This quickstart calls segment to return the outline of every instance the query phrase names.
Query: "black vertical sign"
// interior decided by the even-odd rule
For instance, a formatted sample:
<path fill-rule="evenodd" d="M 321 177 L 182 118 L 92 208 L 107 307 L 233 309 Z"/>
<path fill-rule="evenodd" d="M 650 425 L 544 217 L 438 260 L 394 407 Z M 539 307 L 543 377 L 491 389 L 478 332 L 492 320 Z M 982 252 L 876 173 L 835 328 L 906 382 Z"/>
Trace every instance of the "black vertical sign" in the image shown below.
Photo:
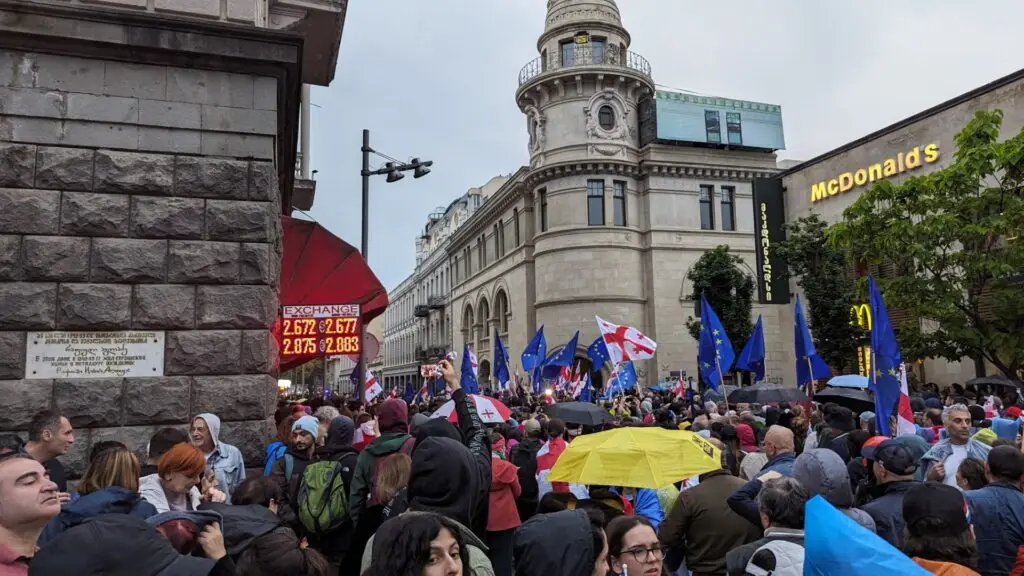
<path fill-rule="evenodd" d="M 753 184 L 753 203 L 755 230 L 756 273 L 759 291 L 759 302 L 765 304 L 789 304 L 790 296 L 785 263 L 776 254 L 774 246 L 786 239 L 783 228 L 785 220 L 782 178 L 770 178 L 768 179 L 754 179 Z"/>

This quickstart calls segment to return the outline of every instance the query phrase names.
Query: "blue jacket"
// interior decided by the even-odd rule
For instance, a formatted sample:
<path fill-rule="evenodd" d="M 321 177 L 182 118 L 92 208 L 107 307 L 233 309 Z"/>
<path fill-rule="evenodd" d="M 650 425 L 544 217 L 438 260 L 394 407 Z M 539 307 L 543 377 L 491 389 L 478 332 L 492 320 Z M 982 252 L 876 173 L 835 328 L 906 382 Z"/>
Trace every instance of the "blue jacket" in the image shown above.
<path fill-rule="evenodd" d="M 756 499 L 762 485 L 760 478 L 753 478 L 742 487 L 734 492 L 727 500 L 728 506 L 736 513 L 757 526 L 761 526 L 761 521 Z M 758 473 L 758 477 L 767 472 L 774 471 L 785 477 L 791 477 L 796 456 L 793 452 L 778 454 L 766 463 Z"/>
<path fill-rule="evenodd" d="M 38 545 L 42 547 L 68 529 L 96 516 L 107 514 L 129 514 L 145 519 L 156 514 L 156 510 L 153 505 L 141 498 L 138 494 L 121 487 L 109 487 L 82 496 L 64 506 L 59 515 L 48 522 L 37 541 Z"/>
<path fill-rule="evenodd" d="M 1016 486 L 1000 482 L 994 482 L 983 488 L 965 492 L 971 515 L 978 551 L 979 565 L 978 572 L 984 576 L 997 575 L 1004 576 L 1010 573 L 1020 546 L 1024 545 L 1024 494 Z"/>

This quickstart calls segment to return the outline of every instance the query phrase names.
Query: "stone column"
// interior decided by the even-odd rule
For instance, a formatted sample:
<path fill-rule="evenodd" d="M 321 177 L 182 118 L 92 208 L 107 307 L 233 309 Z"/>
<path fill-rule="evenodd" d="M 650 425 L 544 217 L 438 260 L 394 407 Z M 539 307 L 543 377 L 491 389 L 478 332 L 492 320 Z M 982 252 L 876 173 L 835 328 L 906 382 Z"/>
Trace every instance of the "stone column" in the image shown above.
<path fill-rule="evenodd" d="M 0 1 L 0 399 L 0 431 L 23 432 L 34 415 L 43 409 L 58 408 L 76 428 L 76 442 L 63 460 L 73 477 L 83 472 L 89 447 L 102 440 L 121 440 L 142 456 L 152 432 L 163 426 L 186 428 L 196 413 L 213 412 L 222 418 L 221 440 L 239 447 L 249 466 L 259 466 L 272 429 L 279 355 L 271 329 L 278 312 L 282 242 L 279 216 L 290 189 L 289 171 L 279 171 L 275 162 L 293 163 L 300 40 L 268 31 L 232 30 L 151 15 L 124 15 L 89 7 L 33 7 Z M 164 360 L 153 377 L 36 379 L 26 358 L 27 335 L 40 331 L 131 331 L 163 332 Z"/>

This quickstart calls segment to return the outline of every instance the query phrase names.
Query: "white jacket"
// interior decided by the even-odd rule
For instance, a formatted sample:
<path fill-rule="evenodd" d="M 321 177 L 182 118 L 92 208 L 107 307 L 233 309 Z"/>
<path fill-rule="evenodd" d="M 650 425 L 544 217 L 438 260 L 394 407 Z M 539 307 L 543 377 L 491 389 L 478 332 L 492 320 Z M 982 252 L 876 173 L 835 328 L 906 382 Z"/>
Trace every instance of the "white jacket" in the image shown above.
<path fill-rule="evenodd" d="M 170 512 L 169 503 L 158 474 L 153 474 L 140 478 L 140 493 L 141 497 L 154 506 L 158 513 Z M 197 487 L 192 487 L 189 492 L 189 496 L 191 500 L 191 509 L 196 511 L 201 502 L 201 493 Z"/>

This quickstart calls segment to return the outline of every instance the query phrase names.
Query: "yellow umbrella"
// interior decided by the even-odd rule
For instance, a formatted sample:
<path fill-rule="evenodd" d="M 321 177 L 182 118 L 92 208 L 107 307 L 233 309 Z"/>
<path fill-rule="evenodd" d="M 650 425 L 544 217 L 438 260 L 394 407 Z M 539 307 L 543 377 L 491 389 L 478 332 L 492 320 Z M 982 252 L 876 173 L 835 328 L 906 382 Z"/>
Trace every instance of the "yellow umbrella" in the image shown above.
<path fill-rule="evenodd" d="M 668 430 L 657 427 L 626 427 L 577 437 L 559 457 L 547 480 L 592 485 L 601 485 L 657 489 L 690 477 L 722 468 L 720 451 L 699 435 L 690 431 Z"/>

